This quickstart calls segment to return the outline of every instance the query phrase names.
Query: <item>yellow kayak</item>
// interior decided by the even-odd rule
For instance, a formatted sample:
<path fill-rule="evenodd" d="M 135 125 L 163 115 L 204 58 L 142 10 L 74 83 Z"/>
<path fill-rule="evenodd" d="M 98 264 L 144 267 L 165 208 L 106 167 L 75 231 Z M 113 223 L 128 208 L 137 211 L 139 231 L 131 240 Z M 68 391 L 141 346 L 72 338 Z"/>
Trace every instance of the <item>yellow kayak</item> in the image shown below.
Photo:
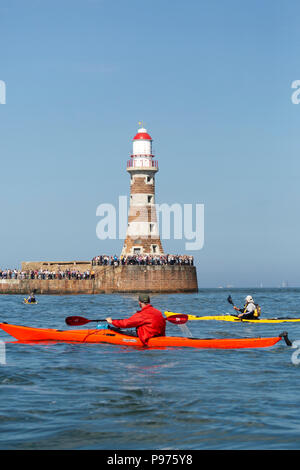
<path fill-rule="evenodd" d="M 272 323 L 295 322 L 300 322 L 300 318 L 286 317 L 271 318 L 251 319 L 241 319 L 236 316 L 228 314 L 224 315 L 208 316 L 200 316 L 188 314 L 188 320 L 204 320 L 202 321 L 209 320 L 223 321 L 236 322 L 259 323 Z M 164 312 L 167 318 L 172 315 L 176 315 L 176 313 L 168 311 Z"/>
<path fill-rule="evenodd" d="M 39 302 L 37 301 L 33 302 L 29 302 L 28 299 L 24 298 L 24 304 L 33 305 L 37 304 Z"/>

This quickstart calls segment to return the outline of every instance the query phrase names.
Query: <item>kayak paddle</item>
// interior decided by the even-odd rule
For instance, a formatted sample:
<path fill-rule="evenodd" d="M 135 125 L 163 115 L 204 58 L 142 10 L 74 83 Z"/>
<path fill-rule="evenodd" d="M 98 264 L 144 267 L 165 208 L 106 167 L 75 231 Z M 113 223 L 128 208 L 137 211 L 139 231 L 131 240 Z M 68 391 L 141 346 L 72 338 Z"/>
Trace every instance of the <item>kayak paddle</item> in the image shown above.
<path fill-rule="evenodd" d="M 184 314 L 174 314 L 176 315 L 172 315 L 166 318 L 166 320 L 171 322 L 172 323 L 179 325 L 185 324 L 188 320 L 188 315 Z"/>
<path fill-rule="evenodd" d="M 234 303 L 230 294 L 227 299 L 228 303 L 230 303 L 234 308 Z M 235 316 L 239 316 L 237 315 L 232 315 Z"/>
<path fill-rule="evenodd" d="M 65 319 L 66 324 L 67 324 L 70 326 L 80 326 L 86 324 L 90 322 L 104 322 L 107 320 L 105 319 L 100 319 L 90 320 L 80 316 L 70 316 Z"/>
<path fill-rule="evenodd" d="M 86 324 L 90 322 L 106 322 L 106 319 L 92 319 L 92 320 L 85 318 L 81 316 L 70 316 L 65 319 L 66 324 L 70 326 L 80 326 Z M 170 322 L 178 325 L 185 324 L 188 320 L 188 315 L 184 314 L 177 314 L 166 318 L 166 320 Z"/>

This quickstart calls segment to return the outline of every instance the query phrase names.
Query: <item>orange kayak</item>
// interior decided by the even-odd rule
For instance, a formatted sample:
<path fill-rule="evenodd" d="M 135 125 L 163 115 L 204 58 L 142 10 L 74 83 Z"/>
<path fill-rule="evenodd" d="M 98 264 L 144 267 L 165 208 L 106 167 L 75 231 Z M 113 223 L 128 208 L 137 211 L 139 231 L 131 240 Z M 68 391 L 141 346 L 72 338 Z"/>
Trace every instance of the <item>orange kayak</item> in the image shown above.
<path fill-rule="evenodd" d="M 75 342 L 86 343 L 105 343 L 138 347 L 144 347 L 138 337 L 109 328 L 105 329 L 92 329 L 62 330 L 30 327 L 14 325 L 0 322 L 0 328 L 18 340 L 24 342 L 49 341 Z M 283 338 L 287 341 L 287 334 L 285 332 L 276 337 L 236 338 L 227 338 L 223 339 L 215 338 L 207 338 L 203 339 L 186 337 L 164 336 L 151 338 L 148 343 L 148 347 L 152 348 L 171 347 L 211 348 L 222 349 L 251 348 L 260 348 L 273 346 Z"/>

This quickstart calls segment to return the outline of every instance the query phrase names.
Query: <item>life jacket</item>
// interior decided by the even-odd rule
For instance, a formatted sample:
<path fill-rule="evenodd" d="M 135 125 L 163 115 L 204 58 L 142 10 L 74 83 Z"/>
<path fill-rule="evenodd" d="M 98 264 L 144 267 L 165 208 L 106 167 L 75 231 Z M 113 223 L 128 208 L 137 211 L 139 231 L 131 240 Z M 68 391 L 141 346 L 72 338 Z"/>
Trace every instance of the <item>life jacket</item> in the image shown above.
<path fill-rule="evenodd" d="M 255 305 L 255 309 L 253 313 L 252 312 L 253 317 L 258 318 L 260 316 L 261 312 L 261 306 L 260 308 L 259 304 L 253 304 Z M 242 313 L 247 313 L 247 303 L 244 308 L 244 312 Z"/>
<path fill-rule="evenodd" d="M 256 308 L 254 312 L 254 316 L 258 318 L 260 316 L 261 312 L 261 307 L 257 304 L 255 304 Z"/>

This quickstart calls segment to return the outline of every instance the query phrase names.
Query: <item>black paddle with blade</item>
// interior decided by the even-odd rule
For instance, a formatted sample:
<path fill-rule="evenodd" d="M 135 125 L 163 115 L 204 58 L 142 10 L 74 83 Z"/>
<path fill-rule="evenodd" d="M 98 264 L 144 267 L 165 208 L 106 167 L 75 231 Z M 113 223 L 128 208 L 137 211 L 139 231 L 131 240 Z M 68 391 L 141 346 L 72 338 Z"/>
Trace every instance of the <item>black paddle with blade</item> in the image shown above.
<path fill-rule="evenodd" d="M 234 308 L 234 303 L 230 294 L 227 299 L 228 303 L 230 303 Z M 239 316 L 237 315 L 232 315 L 235 316 Z"/>
<path fill-rule="evenodd" d="M 106 319 L 88 319 L 81 316 L 70 316 L 65 319 L 66 324 L 70 326 L 80 326 L 86 324 L 90 322 L 106 322 Z M 184 314 L 178 314 L 167 317 L 166 320 L 174 324 L 180 325 L 181 324 L 185 324 L 188 320 L 188 315 Z"/>
<path fill-rule="evenodd" d="M 90 320 L 81 316 L 70 316 L 65 319 L 66 324 L 70 326 L 80 326 L 86 324 L 90 322 L 106 322 L 106 319 L 94 319 Z"/>

